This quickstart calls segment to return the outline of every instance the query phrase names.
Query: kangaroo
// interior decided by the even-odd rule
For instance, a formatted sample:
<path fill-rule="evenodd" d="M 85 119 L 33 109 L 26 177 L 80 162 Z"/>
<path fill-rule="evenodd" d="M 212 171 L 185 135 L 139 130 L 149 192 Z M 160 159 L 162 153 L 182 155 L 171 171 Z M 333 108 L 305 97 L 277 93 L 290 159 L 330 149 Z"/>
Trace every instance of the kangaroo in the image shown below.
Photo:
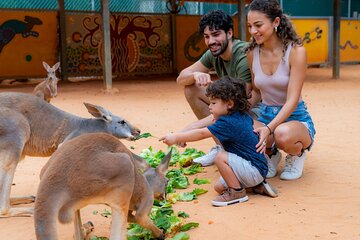
<path fill-rule="evenodd" d="M 49 103 L 52 98 L 57 96 L 57 84 L 59 79 L 56 76 L 56 71 L 59 67 L 60 66 L 60 62 L 58 62 L 52 67 L 49 66 L 46 62 L 42 62 L 42 63 L 44 67 L 47 71 L 47 78 L 43 81 L 36 85 L 33 91 L 33 94 L 48 102 Z"/>
<path fill-rule="evenodd" d="M 85 133 L 98 132 L 105 132 L 113 135 L 118 138 L 133 139 L 140 134 L 140 130 L 129 123 L 121 117 L 114 115 L 103 107 L 87 103 L 83 103 L 87 109 L 95 118 L 86 119 L 71 114 L 61 110 L 54 106 L 31 94 L 8 92 L 0 93 L 0 217 L 25 216 L 33 215 L 33 208 L 10 208 L 10 204 L 14 204 L 27 203 L 33 201 L 35 197 L 29 196 L 10 200 L 11 187 L 16 167 L 19 161 L 25 156 L 40 156 L 45 157 L 49 156 L 64 142 L 77 136 Z"/>
<path fill-rule="evenodd" d="M 152 231 L 153 235 L 160 239 L 164 238 L 163 232 L 155 226 L 149 217 L 153 205 L 154 197 L 159 198 L 164 197 L 167 180 L 165 176 L 171 156 L 171 151 L 167 154 L 157 168 L 152 168 L 140 157 L 134 154 L 123 145 L 117 138 L 105 133 L 89 133 L 77 137 L 64 143 L 52 156 L 41 171 L 41 179 L 35 203 L 34 221 L 37 240 L 57 240 L 57 219 L 62 223 L 70 223 L 74 218 L 75 234 L 75 240 L 83 239 L 80 228 L 81 224 L 79 209 L 91 204 L 105 204 L 111 207 L 112 217 L 110 240 L 127 239 L 127 221 L 135 222 Z"/>

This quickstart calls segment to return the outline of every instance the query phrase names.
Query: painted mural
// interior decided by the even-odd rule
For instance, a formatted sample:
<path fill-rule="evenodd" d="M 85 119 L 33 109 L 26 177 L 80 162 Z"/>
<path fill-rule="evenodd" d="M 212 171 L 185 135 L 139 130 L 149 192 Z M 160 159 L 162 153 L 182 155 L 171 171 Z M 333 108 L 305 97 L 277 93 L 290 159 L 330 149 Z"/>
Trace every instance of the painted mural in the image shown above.
<path fill-rule="evenodd" d="M 202 36 L 197 33 L 200 16 L 188 16 L 180 15 L 176 16 L 176 27 L 175 46 L 172 46 L 170 19 L 170 15 L 130 15 L 112 14 L 111 19 L 111 38 L 112 70 L 114 75 L 137 75 L 171 73 L 174 63 L 176 69 L 180 71 L 194 62 L 201 56 L 206 49 Z M 44 61 L 53 64 L 60 59 L 57 12 L 3 11 L 0 17 L 0 79 L 9 78 L 20 78 L 43 77 L 47 75 L 41 64 Z M 66 37 L 67 47 L 66 52 L 69 76 L 102 76 L 102 61 L 103 57 L 102 48 L 101 18 L 99 14 L 91 14 L 73 13 L 66 15 Z M 292 20 L 307 49 L 308 63 L 313 64 L 329 63 L 329 55 L 331 51 L 329 32 L 330 32 L 328 19 L 301 19 L 297 18 Z M 360 62 L 360 20 L 341 20 L 340 45 L 340 62 Z M 234 22 L 235 36 L 237 36 L 237 17 L 233 16 Z M 173 47 L 176 54 L 175 62 L 172 61 Z"/>
<path fill-rule="evenodd" d="M 3 12 L 0 16 L 0 78 L 26 78 L 32 76 L 47 76 L 42 65 L 42 61 L 46 61 L 50 64 L 56 63 L 58 54 L 57 37 L 57 21 L 55 12 Z"/>
<path fill-rule="evenodd" d="M 329 59 L 329 47 L 328 43 L 329 39 L 328 19 L 293 19 L 292 22 L 295 27 L 297 32 L 302 39 L 305 47 L 307 51 L 308 64 L 316 64 L 327 63 Z"/>
<path fill-rule="evenodd" d="M 341 62 L 359 62 L 360 60 L 360 21 L 352 20 L 343 20 L 341 21 L 340 30 L 340 56 Z"/>
<path fill-rule="evenodd" d="M 168 73 L 172 72 L 171 61 L 172 58 L 169 16 L 157 16 L 153 15 L 145 16 L 134 16 L 114 14 L 111 18 L 110 34 L 111 38 L 112 71 L 114 75 L 139 74 L 155 74 Z M 100 15 L 93 15 L 75 14 L 73 15 L 67 15 L 67 41 L 68 45 L 67 52 L 69 75 L 102 75 L 102 65 L 103 61 L 102 44 L 101 18 Z"/>
<path fill-rule="evenodd" d="M 21 35 L 24 39 L 30 36 L 37 37 L 40 35 L 37 31 L 32 30 L 35 25 L 41 25 L 42 21 L 38 18 L 37 17 L 25 16 L 23 21 L 22 21 L 15 19 L 11 19 L 6 21 L 0 25 L 0 53 L 5 45 L 7 45 L 15 36 L 17 34 Z"/>

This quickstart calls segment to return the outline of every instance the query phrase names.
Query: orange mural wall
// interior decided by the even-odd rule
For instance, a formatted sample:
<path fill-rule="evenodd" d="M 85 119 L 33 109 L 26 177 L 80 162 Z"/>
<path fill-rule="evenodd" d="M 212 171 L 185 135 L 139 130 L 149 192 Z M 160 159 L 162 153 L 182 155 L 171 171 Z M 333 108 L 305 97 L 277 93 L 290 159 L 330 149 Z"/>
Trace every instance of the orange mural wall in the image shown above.
<path fill-rule="evenodd" d="M 319 64 L 328 62 L 329 56 L 328 57 L 329 46 L 328 41 L 329 43 L 329 38 L 328 19 L 293 19 L 292 22 L 295 27 L 298 34 L 303 40 L 304 45 L 307 51 L 308 64 Z"/>
<path fill-rule="evenodd" d="M 341 20 L 340 29 L 340 61 L 343 62 L 359 62 L 360 60 L 360 21 L 358 20 Z"/>
<path fill-rule="evenodd" d="M 0 30 L 1 34 L 0 49 L 0 78 L 14 78 L 42 76 L 46 76 L 46 72 L 42 65 L 42 61 L 46 61 L 50 66 L 57 62 L 59 53 L 58 49 L 57 32 L 57 27 L 58 25 L 56 12 L 30 12 L 1 12 L 0 17 Z"/>

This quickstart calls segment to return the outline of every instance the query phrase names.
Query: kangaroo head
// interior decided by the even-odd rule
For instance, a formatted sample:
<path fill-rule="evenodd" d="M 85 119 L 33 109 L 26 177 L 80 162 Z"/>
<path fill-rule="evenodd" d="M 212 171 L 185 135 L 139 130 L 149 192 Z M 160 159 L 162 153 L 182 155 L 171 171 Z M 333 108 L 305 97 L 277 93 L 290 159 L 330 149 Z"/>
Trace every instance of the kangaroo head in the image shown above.
<path fill-rule="evenodd" d="M 154 193 L 154 197 L 158 199 L 165 199 L 166 192 L 166 188 L 168 181 L 168 180 L 165 175 L 169 166 L 169 164 L 171 157 L 171 151 L 169 151 L 169 153 L 163 158 L 161 162 L 156 168 L 152 168 L 150 167 L 146 170 L 144 171 L 144 175 L 148 182 L 150 187 Z"/>
<path fill-rule="evenodd" d="M 88 103 L 84 103 L 84 104 L 88 110 L 88 112 L 94 116 L 96 118 L 102 120 L 106 124 L 107 130 L 109 133 L 118 138 L 121 138 L 131 140 L 135 139 L 140 133 L 140 130 L 136 127 L 133 126 L 127 121 L 123 118 L 119 116 L 116 116 L 106 109 L 100 106 L 95 105 Z"/>
<path fill-rule="evenodd" d="M 51 97 L 56 97 L 57 95 L 57 84 L 59 79 L 56 76 L 56 71 L 59 67 L 60 66 L 60 62 L 58 62 L 52 67 L 49 66 L 46 62 L 42 62 L 45 69 L 46 69 L 47 73 L 46 85 L 50 93 Z"/>

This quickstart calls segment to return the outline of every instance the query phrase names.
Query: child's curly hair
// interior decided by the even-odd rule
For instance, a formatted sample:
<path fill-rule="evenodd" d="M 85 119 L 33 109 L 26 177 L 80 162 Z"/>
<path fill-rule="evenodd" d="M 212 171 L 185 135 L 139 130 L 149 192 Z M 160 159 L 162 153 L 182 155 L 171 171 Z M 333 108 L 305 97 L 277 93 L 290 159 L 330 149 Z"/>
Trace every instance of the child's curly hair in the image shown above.
<path fill-rule="evenodd" d="M 242 113 L 247 113 L 250 108 L 250 104 L 248 101 L 249 98 L 246 92 L 246 83 L 227 76 L 225 76 L 214 82 L 210 84 L 206 90 L 206 97 L 217 98 L 226 101 L 232 100 L 234 103 L 233 109 L 229 109 L 229 113 L 234 113 L 232 112 L 238 111 Z"/>

